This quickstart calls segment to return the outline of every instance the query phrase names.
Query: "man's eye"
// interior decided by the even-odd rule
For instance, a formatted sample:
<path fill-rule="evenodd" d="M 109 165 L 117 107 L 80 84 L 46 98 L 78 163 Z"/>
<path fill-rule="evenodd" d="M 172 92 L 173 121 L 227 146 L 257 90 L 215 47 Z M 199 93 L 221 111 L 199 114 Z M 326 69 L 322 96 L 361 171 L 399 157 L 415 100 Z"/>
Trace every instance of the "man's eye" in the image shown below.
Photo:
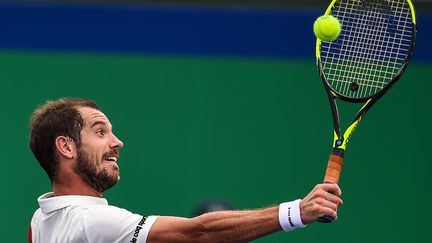
<path fill-rule="evenodd" d="M 98 135 L 103 136 L 104 135 L 104 131 L 102 130 L 98 130 L 97 133 Z"/>

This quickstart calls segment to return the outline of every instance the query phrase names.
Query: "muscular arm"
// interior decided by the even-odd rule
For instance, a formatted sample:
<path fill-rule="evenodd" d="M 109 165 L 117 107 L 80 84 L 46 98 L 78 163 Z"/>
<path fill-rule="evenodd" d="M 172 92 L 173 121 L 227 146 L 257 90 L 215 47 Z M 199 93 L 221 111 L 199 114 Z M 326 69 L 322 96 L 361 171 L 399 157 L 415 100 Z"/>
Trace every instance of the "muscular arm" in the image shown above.
<path fill-rule="evenodd" d="M 246 242 L 275 232 L 281 230 L 278 219 L 278 206 L 257 210 L 239 211 L 224 211 L 208 213 L 191 219 L 174 217 L 159 217 L 153 226 L 149 234 L 147 242 L 151 243 L 174 242 Z"/>
<path fill-rule="evenodd" d="M 238 211 L 222 211 L 205 214 L 194 218 L 166 217 L 161 216 L 157 219 L 149 233 L 147 243 L 180 243 L 185 242 L 189 243 L 200 242 L 212 243 L 223 242 L 229 242 L 236 243 L 247 242 L 278 231 L 282 230 L 279 221 L 279 206 L 275 206 L 262 209 Z M 341 192 L 338 186 L 334 184 L 322 184 L 317 186 L 300 202 L 300 211 L 301 219 L 304 224 L 309 224 L 315 221 L 324 215 L 330 215 L 337 218 L 337 206 L 342 204 L 342 200 L 339 197 Z"/>

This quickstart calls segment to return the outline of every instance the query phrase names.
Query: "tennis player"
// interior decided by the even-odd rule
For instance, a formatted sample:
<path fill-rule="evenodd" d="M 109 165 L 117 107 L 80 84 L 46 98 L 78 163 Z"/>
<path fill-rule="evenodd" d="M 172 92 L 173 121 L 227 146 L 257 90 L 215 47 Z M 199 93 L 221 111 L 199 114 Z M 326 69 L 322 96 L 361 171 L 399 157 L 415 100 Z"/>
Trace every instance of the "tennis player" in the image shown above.
<path fill-rule="evenodd" d="M 110 121 L 94 101 L 74 98 L 64 98 L 48 102 L 34 111 L 30 121 L 30 147 L 39 164 L 46 172 L 52 184 L 52 192 L 41 195 L 38 199 L 39 207 L 33 216 L 29 233 L 29 242 L 38 243 L 111 243 L 130 242 L 134 243 L 183 242 L 247 242 L 278 231 L 288 231 L 304 227 L 325 215 L 337 216 L 337 206 L 342 204 L 340 188 L 335 184 L 318 184 L 305 198 L 261 209 L 240 211 L 221 211 L 208 213 L 192 218 L 186 218 L 167 216 L 143 216 L 118 207 L 109 205 L 102 193 L 116 184 L 120 177 L 118 164 L 119 152 L 123 145 L 122 141 L 114 135 Z"/>

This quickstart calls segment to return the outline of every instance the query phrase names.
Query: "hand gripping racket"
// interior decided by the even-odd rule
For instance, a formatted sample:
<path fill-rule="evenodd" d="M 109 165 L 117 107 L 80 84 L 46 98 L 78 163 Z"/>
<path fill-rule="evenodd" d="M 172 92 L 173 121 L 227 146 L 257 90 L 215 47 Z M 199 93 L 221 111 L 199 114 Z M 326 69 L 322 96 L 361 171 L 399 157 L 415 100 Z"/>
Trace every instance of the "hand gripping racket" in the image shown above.
<path fill-rule="evenodd" d="M 332 0 L 324 15 L 332 15 L 340 21 L 342 28 L 341 33 L 337 39 L 331 42 L 324 42 L 317 38 L 316 47 L 316 59 L 318 70 L 325 88 L 331 108 L 334 128 L 334 135 L 333 148 L 328 163 L 324 179 L 325 183 L 338 183 L 344 159 L 344 152 L 353 133 L 366 113 L 400 78 L 407 66 L 415 43 L 416 31 L 416 18 L 413 5 L 410 0 Z M 336 99 L 354 103 L 364 103 L 344 133 L 341 133 L 339 116 Z M 329 223 L 334 220 L 330 215 L 325 215 L 317 221 Z"/>

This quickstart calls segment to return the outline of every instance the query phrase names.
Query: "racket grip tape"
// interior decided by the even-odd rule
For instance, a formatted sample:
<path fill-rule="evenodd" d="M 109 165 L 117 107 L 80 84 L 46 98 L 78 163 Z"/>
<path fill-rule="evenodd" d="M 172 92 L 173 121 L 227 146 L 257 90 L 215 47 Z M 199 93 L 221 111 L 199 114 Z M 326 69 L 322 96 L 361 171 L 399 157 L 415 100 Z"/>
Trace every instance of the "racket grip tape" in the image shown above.
<path fill-rule="evenodd" d="M 337 184 L 339 180 L 341 171 L 343 166 L 344 159 L 343 154 L 343 149 L 342 151 L 340 150 L 334 149 L 332 153 L 329 158 L 327 167 L 324 179 L 324 183 L 330 183 Z M 331 216 L 329 215 L 325 215 L 318 219 L 319 222 L 326 223 L 331 223 L 335 219 Z"/>
<path fill-rule="evenodd" d="M 324 179 L 324 183 L 330 183 L 337 184 L 339 180 L 341 171 L 342 169 L 344 160 L 343 153 L 341 153 L 337 150 L 333 150 L 333 151 L 329 158 Z"/>

